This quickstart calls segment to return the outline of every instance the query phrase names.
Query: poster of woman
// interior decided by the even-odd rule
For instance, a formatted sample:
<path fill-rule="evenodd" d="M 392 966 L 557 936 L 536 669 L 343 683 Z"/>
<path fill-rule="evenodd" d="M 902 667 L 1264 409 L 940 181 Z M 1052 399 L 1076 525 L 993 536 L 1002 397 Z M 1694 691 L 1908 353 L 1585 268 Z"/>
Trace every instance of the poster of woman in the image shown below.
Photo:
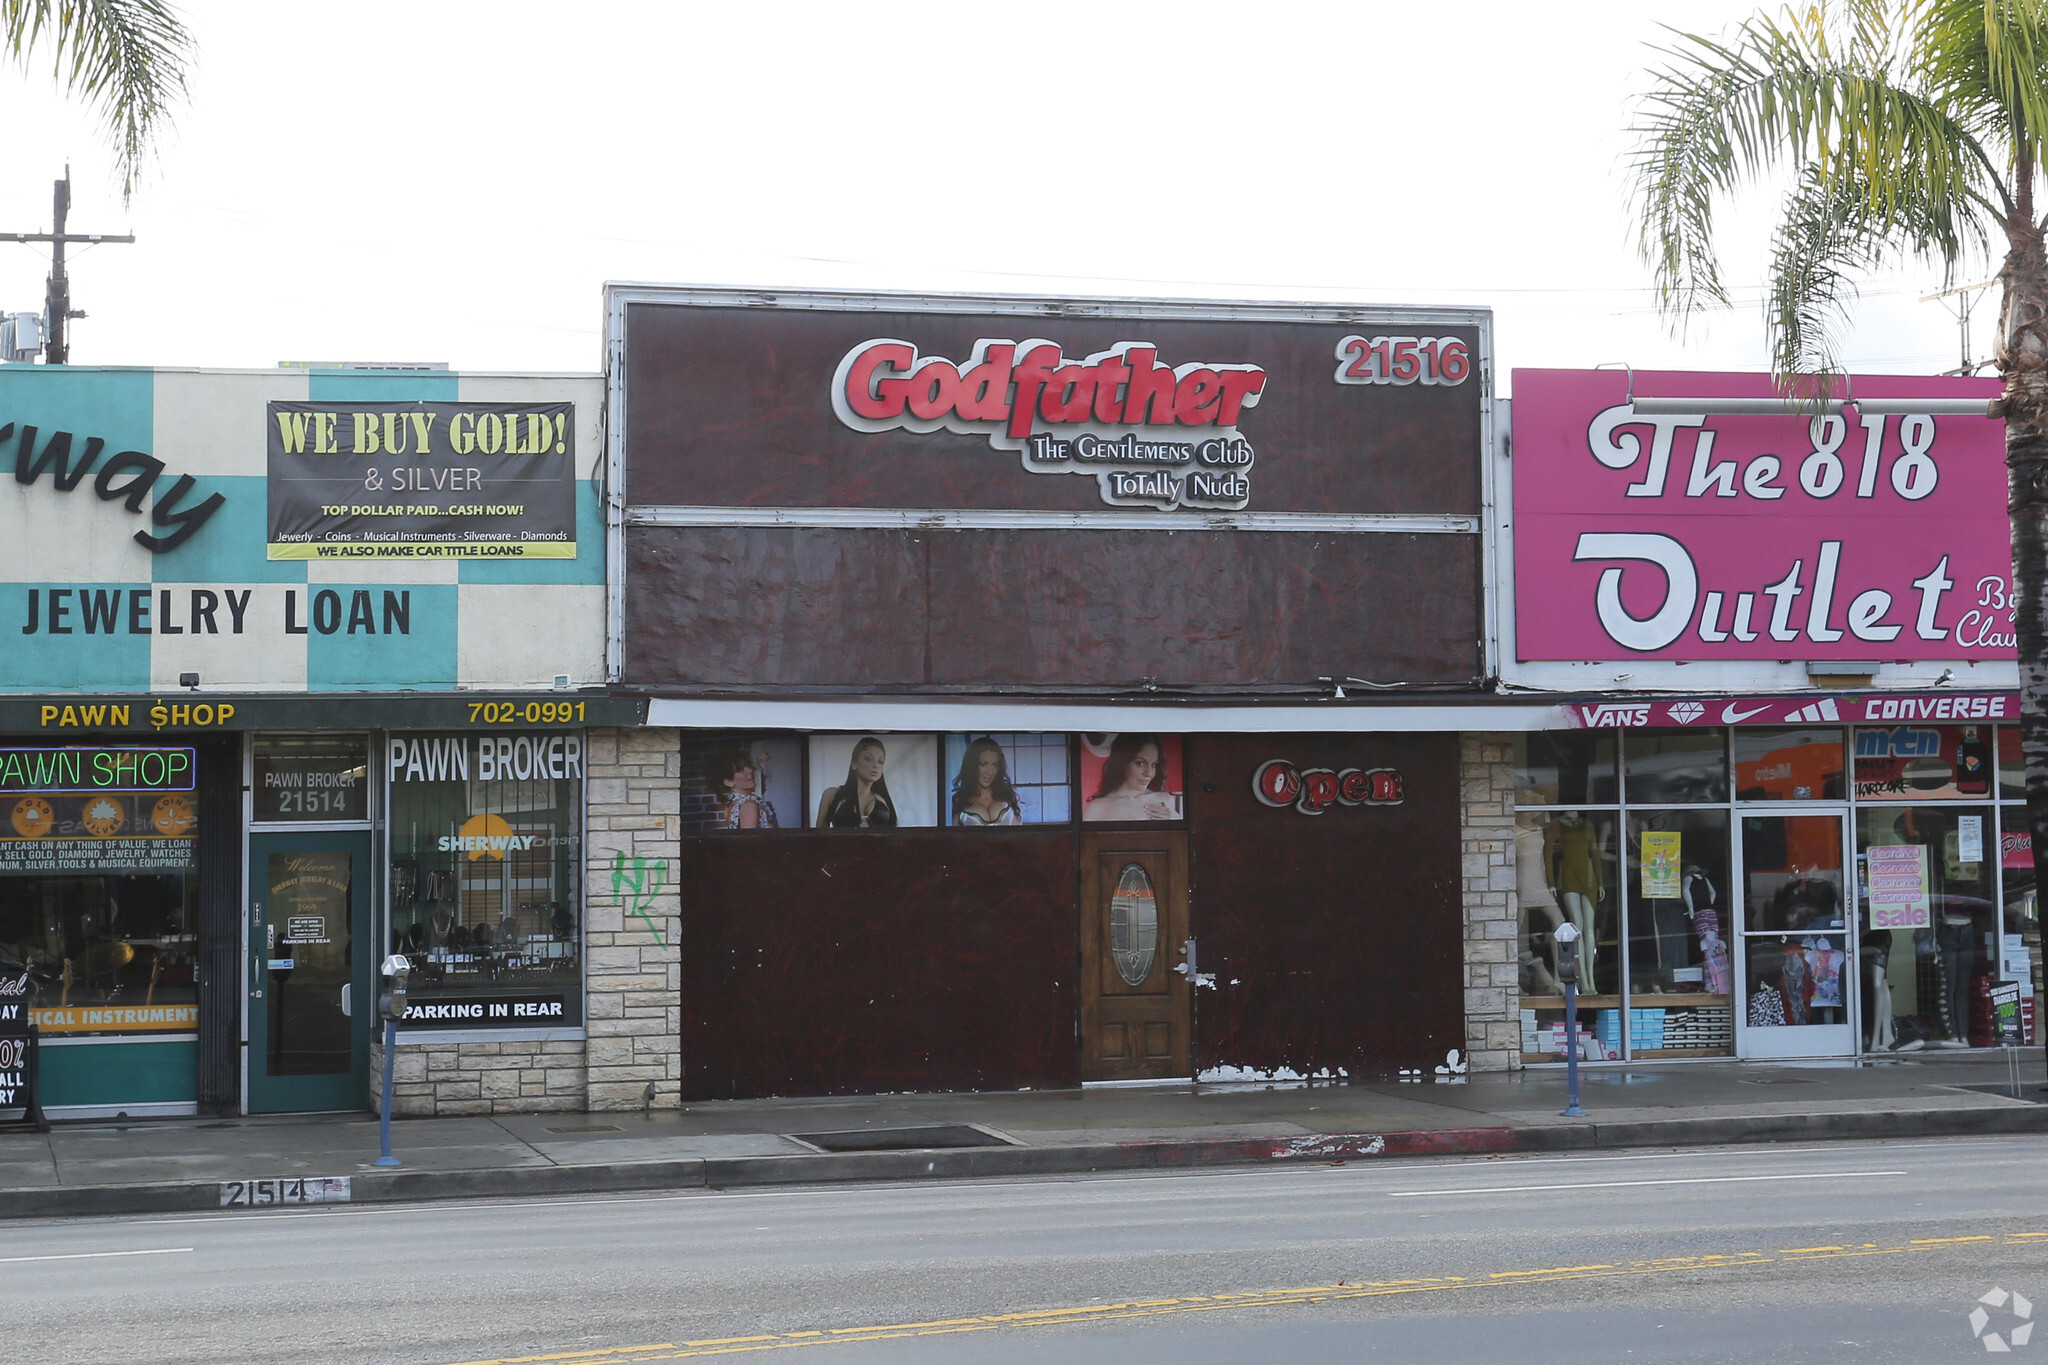
<path fill-rule="evenodd" d="M 1064 734 L 1008 733 L 946 735 L 943 771 L 947 776 L 946 823 L 959 828 L 986 828 L 1068 822 L 1071 818 L 1072 803 L 1067 738 Z"/>
<path fill-rule="evenodd" d="M 808 814 L 811 828 L 882 829 L 938 825 L 938 744 L 936 736 L 925 734 L 818 734 L 810 737 Z"/>
<path fill-rule="evenodd" d="M 1089 822 L 1117 822 L 1183 819 L 1181 736 L 1144 733 L 1084 734 L 1080 742 L 1080 789 L 1083 795 L 1082 820 Z"/>
<path fill-rule="evenodd" d="M 741 734 L 716 734 L 685 741 L 682 759 L 682 823 L 687 830 L 749 830 L 801 828 L 803 799 L 801 741 L 795 736 L 752 736 Z"/>

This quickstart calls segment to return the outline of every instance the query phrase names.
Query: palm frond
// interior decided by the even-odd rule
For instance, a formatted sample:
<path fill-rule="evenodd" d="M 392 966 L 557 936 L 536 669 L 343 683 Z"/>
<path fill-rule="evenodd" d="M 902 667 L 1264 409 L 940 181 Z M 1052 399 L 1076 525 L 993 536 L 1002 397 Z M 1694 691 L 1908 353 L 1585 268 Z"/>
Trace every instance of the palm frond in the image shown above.
<path fill-rule="evenodd" d="M 1780 167 L 1813 173 L 1821 184 L 1853 180 L 1868 232 L 1904 231 L 1952 260 L 1985 231 L 1980 212 L 2006 192 L 1970 126 L 1905 80 L 1899 27 L 1874 4 L 1858 3 L 1831 12 L 1821 5 L 1787 15 L 1783 24 L 1761 15 L 1743 23 L 1727 41 L 1678 33 L 1640 106 L 1632 164 L 1640 252 L 1654 269 L 1659 306 L 1682 324 L 1702 303 L 1727 303 L 1712 243 L 1717 199 Z"/>
<path fill-rule="evenodd" d="M 173 106 L 184 96 L 193 40 L 175 11 L 165 0 L 0 0 L 0 47 L 23 64 L 39 43 L 47 39 L 59 80 L 97 109 L 114 143 L 125 196 L 132 193 L 140 173 L 169 122 Z"/>
<path fill-rule="evenodd" d="M 2048 129 L 2048 0 L 1919 0 L 1911 16 L 1914 78 L 1932 97 L 2034 161 L 2042 132 Z"/>
<path fill-rule="evenodd" d="M 1856 280 L 1916 255 L 1941 261 L 1946 275 L 1953 267 L 1944 253 L 1940 224 L 1909 217 L 1888 228 L 1881 227 L 1871 186 L 1854 175 L 1825 176 L 1810 166 L 1787 197 L 1772 240 L 1765 310 L 1774 374 L 1781 388 L 1818 402 L 1829 398 L 1839 372 L 1839 331 L 1858 292 Z"/>

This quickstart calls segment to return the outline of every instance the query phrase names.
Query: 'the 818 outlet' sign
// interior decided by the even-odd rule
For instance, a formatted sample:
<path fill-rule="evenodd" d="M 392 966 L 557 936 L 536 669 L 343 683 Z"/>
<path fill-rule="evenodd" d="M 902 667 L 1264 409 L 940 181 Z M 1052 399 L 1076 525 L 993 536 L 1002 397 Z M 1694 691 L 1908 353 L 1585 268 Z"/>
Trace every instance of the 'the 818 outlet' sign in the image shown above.
<path fill-rule="evenodd" d="M 1357 769 L 1299 768 L 1286 759 L 1269 759 L 1253 773 L 1252 787 L 1255 797 L 1266 806 L 1280 808 L 1291 806 L 1305 815 L 1320 815 L 1334 806 L 1382 806 L 1402 804 L 1405 798 L 1401 773 L 1393 768 Z"/>

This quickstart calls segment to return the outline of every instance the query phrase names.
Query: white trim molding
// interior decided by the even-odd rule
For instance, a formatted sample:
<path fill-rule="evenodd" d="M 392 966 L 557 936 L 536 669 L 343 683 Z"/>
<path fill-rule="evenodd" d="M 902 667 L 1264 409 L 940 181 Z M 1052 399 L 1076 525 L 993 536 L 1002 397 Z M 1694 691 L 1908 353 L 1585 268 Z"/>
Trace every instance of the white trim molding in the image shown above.
<path fill-rule="evenodd" d="M 1449 514 L 1341 514 L 1231 511 L 1165 512 L 1129 509 L 1063 511 L 1022 509 L 957 510 L 906 508 L 762 507 L 653 505 L 628 508 L 624 522 L 633 527 L 803 527 L 837 529 L 1048 529 L 1174 531 L 1264 531 L 1346 533 L 1477 534 L 1481 526 L 1480 516 Z"/>
<path fill-rule="evenodd" d="M 890 697 L 799 700 L 653 699 L 646 724 L 658 728 L 753 730 L 1000 732 L 1327 733 L 1514 731 L 1528 732 L 1565 729 L 1571 725 L 1563 706 L 1548 703 L 1365 705 L 1334 701 L 1270 706 L 1166 704 Z"/>

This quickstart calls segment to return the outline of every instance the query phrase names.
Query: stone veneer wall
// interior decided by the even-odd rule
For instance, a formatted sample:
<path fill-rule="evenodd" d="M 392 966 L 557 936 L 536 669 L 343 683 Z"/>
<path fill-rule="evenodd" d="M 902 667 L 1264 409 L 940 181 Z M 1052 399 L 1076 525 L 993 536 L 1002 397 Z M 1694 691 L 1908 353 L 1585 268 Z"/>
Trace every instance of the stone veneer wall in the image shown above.
<path fill-rule="evenodd" d="M 590 732 L 587 818 L 586 963 L 588 1034 L 587 1108 L 597 1110 L 680 1107 L 680 898 L 678 885 L 680 772 L 679 731 L 672 729 L 617 729 Z"/>
<path fill-rule="evenodd" d="M 586 732 L 586 879 L 583 897 L 587 1040 L 511 1036 L 501 1041 L 438 1041 L 433 1033 L 402 1035 L 394 1081 L 394 1116 L 412 1116 L 640 1109 L 652 1084 L 652 1108 L 677 1108 L 680 1103 L 680 994 L 678 857 L 680 770 L 679 733 L 673 729 L 599 729 Z M 371 1051 L 372 1107 L 381 1104 L 383 1052 L 380 1034 Z"/>
<path fill-rule="evenodd" d="M 1460 737 L 1462 878 L 1464 910 L 1464 995 L 1468 1060 L 1472 1071 L 1510 1070 L 1520 1067 L 1519 910 L 1516 888 L 1511 737 L 1503 734 L 1466 733 Z"/>

